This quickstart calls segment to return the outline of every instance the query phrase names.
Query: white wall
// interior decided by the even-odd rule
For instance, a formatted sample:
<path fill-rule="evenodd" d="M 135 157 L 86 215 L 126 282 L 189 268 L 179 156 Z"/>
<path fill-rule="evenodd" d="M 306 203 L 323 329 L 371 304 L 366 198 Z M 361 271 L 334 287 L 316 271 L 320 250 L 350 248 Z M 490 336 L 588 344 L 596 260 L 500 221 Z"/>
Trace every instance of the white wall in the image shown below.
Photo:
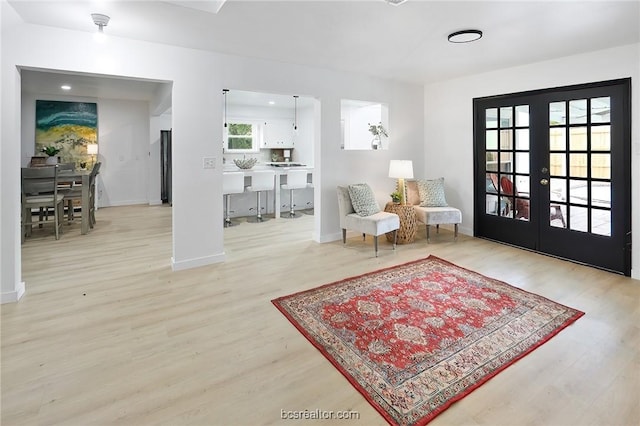
<path fill-rule="evenodd" d="M 632 276 L 640 279 L 640 225 L 640 195 L 638 188 L 640 181 L 640 120 L 635 119 L 640 109 L 640 92 L 637 86 L 640 76 L 640 44 L 621 47 L 548 61 L 427 85 L 424 89 L 425 109 L 425 164 L 428 177 L 444 176 L 447 189 L 447 199 L 450 204 L 461 207 L 463 214 L 462 232 L 473 235 L 473 98 L 517 92 L 630 77 L 632 78 L 632 181 L 632 213 L 633 245 Z"/>
<path fill-rule="evenodd" d="M 104 207 L 148 203 L 148 182 L 150 127 L 149 102 L 102 99 L 98 105 L 99 148 L 98 161 L 102 162 L 97 189 L 98 207 Z"/>
<path fill-rule="evenodd" d="M 237 57 L 113 37 L 98 46 L 89 32 L 80 32 L 22 23 L 8 3 L 2 2 L 1 32 L 2 114 L 0 125 L 2 133 L 1 181 L 2 221 L 1 285 L 3 300 L 15 298 L 22 290 L 19 226 L 19 183 L 21 120 L 16 111 L 20 112 L 20 77 L 17 68 L 26 67 L 148 79 L 172 82 L 173 174 L 172 259 L 166 261 L 176 270 L 223 261 L 225 257 L 223 244 L 221 176 L 222 170 L 222 149 L 219 138 L 222 131 L 222 89 L 228 87 L 267 93 L 294 93 L 319 99 L 321 103 L 317 116 L 319 142 L 314 145 L 315 184 L 314 205 L 316 210 L 314 238 L 321 242 L 340 238 L 335 185 L 356 182 L 369 182 L 376 190 L 380 203 L 386 201 L 394 182 L 387 177 L 389 159 L 413 157 L 418 171 L 423 169 L 423 95 L 421 86 L 388 81 L 365 76 L 254 59 Z M 393 144 L 388 151 L 344 151 L 340 149 L 340 102 L 342 98 L 370 100 L 389 104 Z M 202 169 L 202 157 L 217 157 L 217 169 Z M 141 152 L 125 152 L 121 146 L 116 159 L 125 154 L 134 157 Z M 209 188 L 210 197 L 202 197 L 202 188 Z M 66 46 L 61 51 L 49 46 Z"/>

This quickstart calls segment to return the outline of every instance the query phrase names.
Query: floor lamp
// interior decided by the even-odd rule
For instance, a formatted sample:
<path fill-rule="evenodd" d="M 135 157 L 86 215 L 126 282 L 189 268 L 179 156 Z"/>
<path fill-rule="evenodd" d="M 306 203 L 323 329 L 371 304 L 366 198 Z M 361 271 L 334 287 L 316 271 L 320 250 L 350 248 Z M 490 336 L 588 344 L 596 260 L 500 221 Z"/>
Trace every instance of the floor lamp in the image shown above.
<path fill-rule="evenodd" d="M 405 178 L 413 179 L 413 168 L 411 160 L 391 160 L 389 168 L 389 178 L 398 178 L 398 190 L 402 195 L 401 204 L 406 206 L 406 195 Z"/>

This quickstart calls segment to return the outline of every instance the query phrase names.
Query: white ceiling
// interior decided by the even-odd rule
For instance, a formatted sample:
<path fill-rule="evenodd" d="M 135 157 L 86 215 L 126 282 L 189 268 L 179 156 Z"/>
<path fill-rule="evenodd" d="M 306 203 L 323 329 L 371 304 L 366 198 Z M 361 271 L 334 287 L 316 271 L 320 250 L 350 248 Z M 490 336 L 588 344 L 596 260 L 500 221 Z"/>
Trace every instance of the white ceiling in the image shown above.
<path fill-rule="evenodd" d="M 25 22 L 95 33 L 97 28 L 89 17 L 91 13 L 106 13 L 112 18 L 105 30 L 105 34 L 167 44 L 366 74 L 420 84 L 628 44 L 640 42 L 640 0 L 614 1 L 443 1 L 409 0 L 398 6 L 389 5 L 383 0 L 319 1 L 299 0 L 287 1 L 201 0 L 174 2 L 101 0 L 52 1 L 8 0 Z M 469 28 L 482 30 L 485 36 L 476 43 L 452 44 L 447 41 L 448 33 Z M 219 8 L 218 13 L 207 12 Z"/>

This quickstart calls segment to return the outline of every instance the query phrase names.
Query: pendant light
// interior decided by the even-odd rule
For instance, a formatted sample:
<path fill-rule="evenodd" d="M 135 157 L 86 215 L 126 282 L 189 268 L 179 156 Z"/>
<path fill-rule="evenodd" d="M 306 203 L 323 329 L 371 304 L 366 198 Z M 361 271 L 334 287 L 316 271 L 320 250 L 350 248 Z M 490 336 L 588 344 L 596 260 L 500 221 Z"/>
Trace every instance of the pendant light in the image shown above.
<path fill-rule="evenodd" d="M 295 95 L 293 96 L 294 100 L 294 131 L 297 131 L 297 100 L 299 96 L 297 95 Z"/>
<path fill-rule="evenodd" d="M 224 103 L 224 126 L 226 129 L 227 125 L 227 94 L 229 91 L 229 89 L 223 89 Z"/>

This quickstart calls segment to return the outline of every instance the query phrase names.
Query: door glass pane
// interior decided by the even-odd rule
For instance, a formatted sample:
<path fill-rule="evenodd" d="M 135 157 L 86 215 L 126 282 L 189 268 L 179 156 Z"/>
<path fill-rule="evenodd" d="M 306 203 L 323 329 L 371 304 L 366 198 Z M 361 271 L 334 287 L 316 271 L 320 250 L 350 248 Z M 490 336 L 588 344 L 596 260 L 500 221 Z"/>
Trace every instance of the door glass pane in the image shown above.
<path fill-rule="evenodd" d="M 591 154 L 591 173 L 593 178 L 606 179 L 610 179 L 610 154 Z"/>
<path fill-rule="evenodd" d="M 595 126 L 591 128 L 591 149 L 594 151 L 608 151 L 611 149 L 610 136 L 610 125 L 603 125 L 601 126 Z"/>
<path fill-rule="evenodd" d="M 550 206 L 550 223 L 549 221 L 550 226 L 555 227 L 566 228 L 566 215 L 567 207 L 565 204 L 551 203 Z"/>
<path fill-rule="evenodd" d="M 497 189 L 499 185 L 497 185 L 498 179 L 498 175 L 495 173 L 486 173 L 486 182 L 485 191 L 488 193 L 497 194 Z"/>
<path fill-rule="evenodd" d="M 521 150 L 528 150 L 529 148 L 529 129 L 516 129 L 516 149 Z"/>
<path fill-rule="evenodd" d="M 500 108 L 500 127 L 503 128 L 513 127 L 512 107 L 504 107 Z"/>
<path fill-rule="evenodd" d="M 591 182 L 591 189 L 592 205 L 602 207 L 611 208 L 611 182 Z"/>
<path fill-rule="evenodd" d="M 513 184 L 514 179 L 513 175 L 502 175 L 500 180 L 501 192 L 506 195 L 510 195 L 508 196 L 514 195 L 514 191 Z"/>
<path fill-rule="evenodd" d="M 581 124 L 587 122 L 587 99 L 580 99 L 578 100 L 573 100 L 569 102 L 569 113 L 570 115 L 569 120 L 569 124 Z"/>
<path fill-rule="evenodd" d="M 485 127 L 488 129 L 492 129 L 497 128 L 498 115 L 498 111 L 497 108 L 491 108 L 486 110 L 485 115 Z"/>
<path fill-rule="evenodd" d="M 530 202 L 528 199 L 516 198 L 515 201 L 516 208 L 515 213 L 515 217 L 516 219 L 529 221 L 529 206 Z"/>
<path fill-rule="evenodd" d="M 572 230 L 586 232 L 588 231 L 588 209 L 583 207 L 571 206 L 570 211 L 570 229 Z"/>
<path fill-rule="evenodd" d="M 498 152 L 486 152 L 486 171 L 493 171 L 497 172 L 498 170 Z"/>
<path fill-rule="evenodd" d="M 527 152 L 517 152 L 516 155 L 516 173 L 529 174 L 529 153 Z"/>
<path fill-rule="evenodd" d="M 550 181 L 550 197 L 551 201 L 558 201 L 563 202 L 567 200 L 566 185 L 566 179 L 551 178 Z"/>
<path fill-rule="evenodd" d="M 487 130 L 485 135 L 486 147 L 487 150 L 497 150 L 498 148 L 498 137 L 497 130 Z"/>
<path fill-rule="evenodd" d="M 565 128 L 550 128 L 550 150 L 559 151 L 566 151 L 566 135 Z"/>
<path fill-rule="evenodd" d="M 571 203 L 587 205 L 588 201 L 588 186 L 586 180 L 570 180 L 569 185 L 569 200 Z"/>
<path fill-rule="evenodd" d="M 509 150 L 513 149 L 513 130 L 509 129 L 507 130 L 500 130 L 500 149 Z"/>
<path fill-rule="evenodd" d="M 572 127 L 570 129 L 569 146 L 571 151 L 582 150 L 587 150 L 587 127 Z"/>
<path fill-rule="evenodd" d="M 611 211 L 609 210 L 591 209 L 592 219 L 592 227 L 591 232 L 595 234 L 603 235 L 607 236 L 611 236 Z"/>
<path fill-rule="evenodd" d="M 569 172 L 571 177 L 587 177 L 587 154 L 570 154 L 569 158 L 570 162 L 569 167 Z"/>
<path fill-rule="evenodd" d="M 501 211 L 501 216 L 504 217 L 510 218 L 514 218 L 514 212 L 515 214 L 514 206 L 514 202 L 512 197 L 501 197 L 501 203 L 504 203 L 504 207 Z"/>
<path fill-rule="evenodd" d="M 511 152 L 501 152 L 499 153 L 500 159 L 500 171 L 505 172 L 512 172 L 513 170 L 513 153 Z"/>
<path fill-rule="evenodd" d="M 498 196 L 496 195 L 486 194 L 486 213 L 492 215 L 498 215 Z"/>
<path fill-rule="evenodd" d="M 528 127 L 529 125 L 529 105 L 521 105 L 515 107 L 516 119 L 516 126 L 519 127 Z"/>
<path fill-rule="evenodd" d="M 566 176 L 566 154 L 552 153 L 550 156 L 550 174 L 554 176 Z"/>
<path fill-rule="evenodd" d="M 550 103 L 549 108 L 549 125 L 562 125 L 566 124 L 566 102 L 555 102 L 554 103 Z"/>
<path fill-rule="evenodd" d="M 516 188 L 518 195 L 523 197 L 528 198 L 530 193 L 530 180 L 529 176 L 523 176 L 520 175 L 516 176 Z"/>
<path fill-rule="evenodd" d="M 610 97 L 602 97 L 600 98 L 591 98 L 591 123 L 610 123 Z"/>

